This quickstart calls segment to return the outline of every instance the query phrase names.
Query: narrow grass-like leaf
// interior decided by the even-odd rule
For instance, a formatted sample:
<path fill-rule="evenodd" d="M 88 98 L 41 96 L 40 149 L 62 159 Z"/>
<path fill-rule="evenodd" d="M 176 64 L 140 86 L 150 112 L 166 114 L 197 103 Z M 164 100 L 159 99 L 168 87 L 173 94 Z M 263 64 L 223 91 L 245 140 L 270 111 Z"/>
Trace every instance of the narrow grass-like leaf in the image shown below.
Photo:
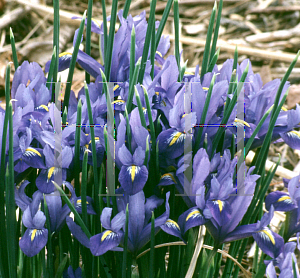
<path fill-rule="evenodd" d="M 106 7 L 105 0 L 101 0 L 102 9 L 103 21 L 103 29 L 104 45 L 104 52 L 103 54 L 105 55 L 107 48 L 107 39 L 108 39 L 107 35 L 108 37 L 107 24 Z M 101 43 L 99 43 L 99 44 L 100 54 L 101 52 Z M 103 57 L 104 61 L 104 65 L 105 63 L 105 57 Z M 101 38 L 101 35 L 98 37 Z"/>
<path fill-rule="evenodd" d="M 131 130 L 129 122 L 129 118 L 128 113 L 125 105 L 125 109 L 124 113 L 126 122 L 126 130 L 127 138 L 128 146 L 130 153 L 132 152 L 131 147 Z"/>
<path fill-rule="evenodd" d="M 59 0 L 53 0 L 54 17 L 53 30 L 53 50 L 55 46 L 56 54 L 56 56 L 55 65 L 53 73 L 53 81 L 54 83 L 57 82 L 58 71 L 59 55 L 59 33 L 60 25 L 59 6 Z M 52 86 L 52 90 L 54 91 L 54 86 Z"/>
<path fill-rule="evenodd" d="M 224 124 L 225 125 L 226 125 L 231 114 L 235 105 L 236 105 L 238 97 L 242 89 L 243 85 L 248 73 L 249 67 L 249 63 L 248 63 L 243 73 L 239 83 L 238 84 L 237 88 L 232 98 L 228 107 L 224 113 L 224 115 L 219 128 L 214 138 L 212 143 L 212 147 L 211 156 L 213 156 L 214 152 L 217 147 L 217 146 L 225 128 Z"/>
<path fill-rule="evenodd" d="M 152 116 L 151 110 L 150 103 L 148 95 L 146 88 L 142 85 L 140 86 L 143 88 L 145 100 L 146 103 L 147 113 L 149 121 L 150 131 L 152 144 L 154 144 L 155 141 L 156 143 L 155 129 Z"/>
<path fill-rule="evenodd" d="M 150 55 L 151 66 L 151 70 L 150 75 L 153 81 L 154 77 L 155 60 L 156 49 L 155 46 L 155 25 L 154 23 L 152 27 L 151 38 Z M 155 18 L 154 21 L 155 23 Z"/>
<path fill-rule="evenodd" d="M 134 93 L 134 87 L 136 84 L 139 71 L 140 71 L 141 61 L 142 58 L 140 57 L 137 62 L 135 67 L 132 80 L 129 80 L 129 88 L 128 97 L 126 105 L 126 108 L 129 115 L 131 111 L 132 102 Z"/>
<path fill-rule="evenodd" d="M 178 82 L 181 82 L 182 78 L 180 67 L 180 60 L 179 43 L 179 28 L 180 24 L 179 19 L 179 7 L 178 0 L 174 0 L 174 7 L 173 5 L 174 13 L 174 21 L 175 39 L 175 56 L 179 72 L 180 73 L 178 77 Z"/>
<path fill-rule="evenodd" d="M 9 272 L 7 250 L 7 242 L 5 222 L 5 179 L 1 177 L 0 182 L 0 223 L 3 223 L 3 225 L 0 225 L 0 253 L 1 257 L 0 264 L 1 275 L 4 277 L 9 277 Z M 2 138 L 1 157 L 1 161 L 0 176 L 5 178 L 6 162 L 6 143 L 8 128 L 9 114 L 12 114 L 8 105 L 6 109 L 3 127 Z M 10 88 L 6 86 L 6 94 L 10 94 L 9 93 Z M 9 77 L 6 73 L 6 79 L 9 79 Z"/>
<path fill-rule="evenodd" d="M 87 227 L 87 220 L 88 222 L 87 215 L 87 205 L 86 198 L 87 180 L 87 168 L 88 156 L 89 150 L 87 149 L 84 153 L 83 163 L 82 168 L 82 173 L 81 192 L 81 198 L 82 216 L 83 222 L 84 222 Z"/>
<path fill-rule="evenodd" d="M 50 218 L 47 204 L 46 199 L 44 194 L 44 213 L 46 217 L 46 223 L 48 231 L 47 251 L 47 262 L 49 274 L 50 277 L 54 277 L 54 267 L 53 256 L 52 237 L 50 230 Z"/>
<path fill-rule="evenodd" d="M 156 179 L 158 182 L 160 178 L 159 163 L 159 140 L 157 140 L 156 147 L 155 151 L 156 149 Z"/>
<path fill-rule="evenodd" d="M 14 62 L 15 72 L 19 66 L 17 55 L 17 53 L 15 43 L 14 35 L 11 26 L 10 29 L 10 41 L 12 50 L 13 64 Z"/>
<path fill-rule="evenodd" d="M 10 101 L 8 108 L 9 114 L 9 159 L 8 166 L 6 170 L 6 202 L 5 200 L 6 208 L 6 225 L 8 233 L 7 234 L 7 247 L 8 255 L 9 273 L 9 277 L 16 278 L 17 276 L 17 264 L 16 260 L 17 256 L 17 249 L 15 236 L 16 234 L 16 211 L 15 207 L 14 184 L 14 155 L 13 150 L 14 152 L 13 144 L 14 140 L 13 139 L 13 126 L 12 105 Z"/>
<path fill-rule="evenodd" d="M 284 86 L 288 79 L 294 67 L 298 60 L 300 54 L 300 50 L 299 49 L 296 56 L 290 65 L 288 69 L 284 75 L 283 79 L 282 79 L 277 91 L 277 93 L 274 101 L 274 105 L 275 109 L 277 108 L 280 98 L 282 90 L 283 90 Z M 275 116 L 275 112 L 274 110 L 271 114 L 271 118 L 272 120 Z M 277 116 L 276 117 L 277 119 Z"/>
<path fill-rule="evenodd" d="M 146 144 L 145 157 L 144 162 L 143 164 L 147 167 L 149 155 L 149 134 L 146 139 Z"/>
<path fill-rule="evenodd" d="M 62 119 L 62 123 L 65 123 L 61 125 L 63 126 L 62 127 L 63 129 L 68 126 L 67 119 L 67 107 L 65 107 L 63 112 Z"/>
<path fill-rule="evenodd" d="M 157 50 L 162 33 L 166 23 L 169 16 L 170 11 L 174 0 L 168 0 L 162 16 L 162 20 L 161 18 L 158 29 L 156 33 L 156 48 Z"/>
<path fill-rule="evenodd" d="M 212 78 L 208 92 L 206 98 L 200 121 L 200 125 L 198 129 L 195 146 L 193 151 L 193 155 L 194 157 L 199 148 L 203 130 L 203 126 L 205 123 L 206 117 L 208 110 L 212 93 L 214 84 L 215 83 L 216 75 L 214 74 Z"/>
<path fill-rule="evenodd" d="M 91 235 L 89 231 L 79 214 L 76 210 L 74 206 L 69 199 L 65 193 L 62 189 L 56 182 L 52 181 L 56 188 L 59 192 L 65 202 L 73 213 L 78 223 L 82 230 L 86 235 L 89 239 L 91 236 Z"/>
<path fill-rule="evenodd" d="M 208 28 L 206 40 L 205 47 L 203 55 L 202 65 L 201 70 L 201 78 L 204 76 L 207 71 L 207 67 L 209 63 L 210 47 L 212 36 L 214 24 L 216 12 L 217 6 L 216 2 L 215 2 L 210 19 Z"/>
<path fill-rule="evenodd" d="M 49 90 L 50 89 L 54 71 L 54 69 L 56 61 L 56 46 L 54 46 L 51 59 L 50 66 L 47 79 L 46 86 Z M 52 95 L 51 102 L 54 102 L 55 101 L 54 97 L 55 99 L 55 94 L 53 91 Z"/>
<path fill-rule="evenodd" d="M 267 154 L 269 149 L 269 145 L 270 145 L 273 132 L 277 118 L 286 99 L 288 94 L 289 89 L 287 89 L 279 105 L 275 108 L 275 103 L 274 105 L 273 114 L 273 118 L 271 114 L 271 119 L 269 125 L 268 130 L 265 136 L 262 146 L 258 155 L 255 172 L 260 173 L 265 164 L 265 162 L 267 158 Z M 275 109 L 275 113 L 274 110 L 274 108 Z"/>
<path fill-rule="evenodd" d="M 298 277 L 297 272 L 298 274 L 296 263 L 294 258 L 291 254 L 292 258 L 293 270 L 293 274 L 294 278 L 297 278 Z"/>
<path fill-rule="evenodd" d="M 60 263 L 57 270 L 55 277 L 55 278 L 59 278 L 62 277 L 63 272 L 65 267 L 68 260 L 68 256 L 66 255 Z"/>
<path fill-rule="evenodd" d="M 218 48 L 218 49 L 215 53 L 211 60 L 209 65 L 208 68 L 207 72 L 212 72 L 213 69 L 218 59 L 220 51 L 220 48 Z"/>
<path fill-rule="evenodd" d="M 92 155 L 93 166 L 94 178 L 94 192 L 99 195 L 99 184 L 97 166 L 97 156 L 95 139 L 94 124 L 90 99 L 89 94 L 88 88 L 86 82 L 84 84 L 86 100 L 88 113 L 90 132 L 91 137 Z M 96 220 L 96 227 L 100 227 L 99 218 L 100 217 L 99 212 L 99 199 L 95 197 L 95 207 L 97 215 L 98 216 Z"/>
<path fill-rule="evenodd" d="M 85 23 L 86 15 L 86 11 L 85 11 L 82 18 L 79 29 L 78 34 L 74 48 L 70 64 L 69 70 L 66 87 L 63 106 L 63 110 L 64 112 L 66 106 L 68 110 L 68 108 L 70 95 L 73 77 L 75 67 L 78 53 L 79 49 L 79 45 L 80 45 L 84 27 Z M 54 78 L 53 81 L 55 82 Z M 65 124 L 65 122 L 62 123 Z M 58 59 L 58 54 L 57 57 Z"/>
<path fill-rule="evenodd" d="M 180 69 L 179 76 L 183 77 L 186 71 L 187 65 L 188 60 L 186 60 L 186 61 L 182 66 Z"/>
<path fill-rule="evenodd" d="M 155 220 L 154 213 L 152 210 L 151 225 L 151 231 L 150 252 L 150 264 L 149 262 L 150 267 L 150 271 L 149 276 L 150 278 L 154 278 L 155 276 L 155 267 L 154 263 L 155 249 Z"/>
<path fill-rule="evenodd" d="M 81 99 L 78 100 L 77 111 L 76 129 L 75 136 L 75 143 L 74 160 L 74 164 L 75 184 L 75 192 L 78 197 L 80 193 L 79 185 L 80 171 L 80 147 L 81 127 L 81 122 L 82 104 Z"/>
<path fill-rule="evenodd" d="M 105 54 L 105 75 L 108 81 L 110 81 L 111 64 L 112 58 L 113 47 L 115 34 L 115 27 L 117 15 L 118 1 L 119 0 L 113 0 L 112 2 L 112 6 L 110 24 L 109 35 L 107 43 L 107 46 Z"/>
<path fill-rule="evenodd" d="M 149 49 L 151 38 L 152 28 L 154 28 L 155 22 L 155 12 L 156 4 L 157 0 L 151 0 L 150 5 L 150 14 L 148 22 L 148 25 L 146 33 L 145 41 L 143 51 L 141 63 L 141 67 L 139 72 L 138 81 L 141 85 L 142 84 L 145 72 L 147 59 L 148 57 Z M 130 111 L 128 108 L 128 113 L 130 113 Z"/>
<path fill-rule="evenodd" d="M 138 91 L 137 90 L 136 86 L 134 86 L 135 91 L 135 95 L 138 106 L 139 114 L 142 126 L 146 129 L 147 129 L 146 121 L 144 112 L 143 111 L 142 103 L 141 102 Z"/>
<path fill-rule="evenodd" d="M 85 51 L 90 57 L 91 55 L 91 28 L 92 12 L 93 0 L 88 0 L 87 20 L 86 31 L 86 44 Z M 90 76 L 86 71 L 85 74 L 85 79 L 87 84 L 91 83 L 90 82 Z"/>
<path fill-rule="evenodd" d="M 214 35 L 212 44 L 210 52 L 210 58 L 209 60 L 210 64 L 213 64 L 213 59 L 212 55 L 214 55 L 216 48 L 218 37 L 219 30 L 221 18 L 221 16 L 223 5 L 223 0 L 220 0 L 219 3 L 218 12 L 217 16 L 216 23 L 214 31 Z"/>
<path fill-rule="evenodd" d="M 125 3 L 123 10 L 123 17 L 126 19 L 130 8 L 131 0 L 126 0 Z"/>
<path fill-rule="evenodd" d="M 131 269 L 128 269 L 126 272 L 127 264 L 127 255 L 128 249 L 127 251 L 128 241 L 128 228 L 129 214 L 128 205 L 127 203 L 126 209 L 126 213 L 125 228 L 124 243 L 123 254 L 122 271 L 122 278 L 126 278 L 127 276 L 127 272 L 131 272 Z"/>
<path fill-rule="evenodd" d="M 132 26 L 131 37 L 130 54 L 130 69 L 129 82 L 131 82 L 133 78 L 134 74 L 135 64 L 135 51 L 136 44 L 135 46 L 136 41 L 136 37 L 135 28 L 133 24 Z"/>
<path fill-rule="evenodd" d="M 251 136 L 248 140 L 245 147 L 244 151 L 244 155 L 241 155 L 239 159 L 237 164 L 239 169 L 240 164 L 244 161 L 244 159 L 247 155 L 255 138 L 255 137 L 261 128 L 261 127 L 272 110 L 274 106 L 273 104 L 267 111 L 261 119 L 253 132 Z"/>

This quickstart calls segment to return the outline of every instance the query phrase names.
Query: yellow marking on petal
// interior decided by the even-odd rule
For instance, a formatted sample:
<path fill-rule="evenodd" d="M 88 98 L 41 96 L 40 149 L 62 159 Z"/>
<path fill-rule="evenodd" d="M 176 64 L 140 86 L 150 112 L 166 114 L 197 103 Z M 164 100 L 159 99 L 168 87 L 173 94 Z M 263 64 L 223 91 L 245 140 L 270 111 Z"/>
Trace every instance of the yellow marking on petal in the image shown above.
<path fill-rule="evenodd" d="M 224 102 L 224 106 L 226 106 L 226 102 Z"/>
<path fill-rule="evenodd" d="M 237 118 L 233 121 L 236 122 L 241 123 L 245 125 L 250 128 L 250 125 L 246 122 L 240 119 L 237 119 Z"/>
<path fill-rule="evenodd" d="M 168 173 L 164 174 L 163 174 L 160 179 L 164 179 L 163 178 L 168 176 L 172 179 L 175 184 L 176 182 L 172 174 Z"/>
<path fill-rule="evenodd" d="M 271 241 L 274 246 L 275 244 L 275 240 L 273 236 L 268 230 L 265 229 L 258 232 L 262 232 L 267 235 L 267 236 Z"/>
<path fill-rule="evenodd" d="M 158 51 L 155 52 L 162 58 L 163 57 L 161 53 Z"/>
<path fill-rule="evenodd" d="M 209 88 L 207 87 L 203 87 L 203 90 L 209 90 Z"/>
<path fill-rule="evenodd" d="M 79 204 L 81 204 L 81 199 L 78 199 L 76 203 Z M 89 204 L 87 200 L 86 203 L 87 204 Z"/>
<path fill-rule="evenodd" d="M 99 137 L 95 137 L 96 142 L 97 140 L 101 140 L 100 139 Z"/>
<path fill-rule="evenodd" d="M 85 144 L 85 148 L 88 149 L 89 147 L 90 142 L 89 144 Z"/>
<path fill-rule="evenodd" d="M 219 208 L 220 212 L 222 212 L 223 208 L 223 202 L 219 200 L 217 200 L 217 201 Z"/>
<path fill-rule="evenodd" d="M 183 118 L 189 114 L 183 114 L 182 117 Z"/>
<path fill-rule="evenodd" d="M 288 109 L 282 106 L 281 110 L 286 111 L 288 111 Z"/>
<path fill-rule="evenodd" d="M 300 137 L 300 132 L 294 130 L 290 132 L 293 133 L 299 137 Z"/>
<path fill-rule="evenodd" d="M 169 145 L 170 146 L 172 146 L 178 139 L 181 135 L 182 133 L 181 132 L 177 132 L 174 136 Z"/>
<path fill-rule="evenodd" d="M 185 71 L 184 74 L 190 75 L 194 75 L 194 73 L 187 71 Z"/>
<path fill-rule="evenodd" d="M 131 175 L 132 183 L 134 181 L 135 175 L 135 171 L 136 167 L 137 166 L 133 165 L 131 167 Z"/>
<path fill-rule="evenodd" d="M 125 101 L 120 99 L 114 101 L 110 104 L 121 103 L 125 103 Z"/>
<path fill-rule="evenodd" d="M 27 151 L 32 152 L 36 154 L 41 157 L 43 156 L 35 149 L 33 148 L 28 148 L 24 151 L 26 152 Z"/>
<path fill-rule="evenodd" d="M 156 95 L 159 96 L 159 92 L 155 92 Z"/>
<path fill-rule="evenodd" d="M 53 167 L 51 167 L 48 171 L 48 181 L 50 179 L 53 174 L 53 173 L 55 169 L 54 165 Z"/>
<path fill-rule="evenodd" d="M 99 28 L 101 25 L 98 21 L 93 18 L 92 19 L 98 26 Z"/>
<path fill-rule="evenodd" d="M 180 230 L 180 228 L 178 224 L 174 221 L 170 219 L 169 218 L 166 222 L 170 223 L 176 226 L 176 228 Z"/>
<path fill-rule="evenodd" d="M 112 233 L 112 231 L 108 230 L 106 231 L 105 231 L 101 238 L 101 241 L 104 241 L 108 235 Z"/>
<path fill-rule="evenodd" d="M 59 54 L 59 58 L 67 55 L 72 55 L 72 53 L 68 52 L 63 52 Z"/>
<path fill-rule="evenodd" d="M 197 210 L 193 210 L 195 211 L 190 212 L 186 218 L 186 221 L 190 220 L 188 219 L 191 218 L 193 215 L 198 214 L 199 214 L 199 211 Z"/>
<path fill-rule="evenodd" d="M 119 85 L 118 84 L 114 86 L 113 91 L 117 90 L 119 87 Z"/>
<path fill-rule="evenodd" d="M 47 106 L 42 104 L 43 105 L 38 106 L 41 108 L 44 108 L 48 113 L 49 110 Z"/>
<path fill-rule="evenodd" d="M 280 198 L 276 201 L 279 202 L 287 200 L 290 200 L 291 199 L 290 196 L 284 196 Z"/>
<path fill-rule="evenodd" d="M 35 235 L 37 231 L 37 229 L 34 229 L 31 234 L 31 241 L 33 241 L 35 237 Z"/>

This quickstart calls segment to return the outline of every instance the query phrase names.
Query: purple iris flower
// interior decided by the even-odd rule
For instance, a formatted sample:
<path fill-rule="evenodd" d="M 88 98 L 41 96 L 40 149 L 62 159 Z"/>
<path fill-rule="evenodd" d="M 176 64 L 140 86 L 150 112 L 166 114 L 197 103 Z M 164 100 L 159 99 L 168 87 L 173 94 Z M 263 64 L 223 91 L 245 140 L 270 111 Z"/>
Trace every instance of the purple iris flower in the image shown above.
<path fill-rule="evenodd" d="M 150 196 L 152 197 L 146 199 L 143 191 L 141 191 L 136 194 L 131 196 L 127 194 L 121 197 L 117 197 L 117 203 L 119 211 L 125 211 L 127 202 L 128 204 L 129 217 L 128 228 L 128 249 L 135 255 L 137 255 L 137 252 L 150 240 L 151 236 L 151 221 L 150 223 L 152 211 L 163 203 L 164 201 L 155 196 Z M 161 215 L 155 219 L 155 234 L 159 231 L 160 227 L 166 223 L 169 218 L 170 209 L 168 201 L 170 195 L 169 191 L 166 195 L 166 204 L 165 202 L 166 211 Z"/>
<path fill-rule="evenodd" d="M 90 247 L 91 253 L 95 256 L 99 256 L 116 247 L 120 244 L 124 233 L 121 229 L 124 229 L 125 221 L 125 212 L 123 211 L 119 212 L 111 221 L 112 209 L 107 207 L 103 209 L 100 220 L 102 225 L 106 230 L 101 233 L 91 237 L 90 240 Z"/>
<path fill-rule="evenodd" d="M 18 146 L 16 150 L 14 152 L 14 160 L 17 161 L 16 166 L 15 164 L 14 170 L 20 173 L 25 171 L 27 168 L 32 167 L 41 169 L 45 168 L 44 160 L 44 156 L 41 148 L 35 148 L 31 146 L 32 140 L 32 134 L 31 130 L 27 126 L 26 128 L 26 133 L 24 134 L 19 138 L 19 137 L 15 138 L 15 142 L 19 141 L 18 142 Z"/>
<path fill-rule="evenodd" d="M 68 269 L 63 272 L 63 278 L 82 278 L 82 270 L 79 266 L 74 272 L 74 270 L 71 265 L 70 267 L 69 265 Z"/>
<path fill-rule="evenodd" d="M 66 185 L 69 190 L 71 194 L 71 198 L 70 199 L 78 213 L 82 214 L 82 208 L 81 197 L 77 197 L 75 193 L 75 189 L 73 188 L 72 184 L 66 181 L 64 181 L 63 184 Z M 96 213 L 93 207 L 93 200 L 90 196 L 86 196 L 87 214 L 91 214 L 95 215 Z"/>
<path fill-rule="evenodd" d="M 46 145 L 44 148 L 43 153 L 45 157 L 45 162 L 46 169 L 42 169 L 39 175 L 36 180 L 36 185 L 41 192 L 46 193 L 52 193 L 54 190 L 54 186 L 52 182 L 55 178 L 57 176 L 61 175 L 63 181 L 66 180 L 66 172 L 72 160 L 73 156 L 72 149 L 67 146 L 64 147 L 58 157 L 56 158 L 53 151 L 49 145 Z"/>
<path fill-rule="evenodd" d="M 19 66 L 14 75 L 11 92 L 12 99 L 17 99 L 19 102 L 13 103 L 13 107 L 14 111 L 17 106 L 24 108 L 23 115 L 28 112 L 32 111 L 36 108 L 42 106 L 47 106 L 50 100 L 51 96 L 49 91 L 46 87 L 46 79 L 43 71 L 39 65 L 35 62 L 29 63 L 28 61 L 24 61 L 21 66 Z"/>
<path fill-rule="evenodd" d="M 300 187 L 299 176 L 297 176 L 288 181 L 288 193 L 276 191 L 269 194 L 266 198 L 265 202 L 267 211 L 272 206 L 274 206 L 274 209 L 278 211 L 284 211 L 288 213 L 286 224 L 288 227 L 286 237 L 289 238 L 294 234 L 300 231 L 300 222 L 299 224 L 300 216 Z"/>
<path fill-rule="evenodd" d="M 294 253 L 296 247 L 296 243 L 292 242 L 289 242 L 284 245 L 282 252 L 276 257 L 269 261 L 265 261 L 266 266 L 267 264 L 266 272 L 267 276 L 271 278 L 275 278 L 278 277 L 276 273 L 275 266 L 276 266 L 280 269 L 280 273 L 279 277 L 282 278 L 287 277 L 292 278 L 296 277 L 300 278 L 299 270 L 297 265 L 297 261 L 296 257 Z M 293 266 L 293 261 L 294 259 L 296 269 L 296 273 L 294 273 Z M 293 275 L 295 274 L 296 276 Z"/>
<path fill-rule="evenodd" d="M 141 191 L 146 183 L 148 178 L 148 171 L 147 166 L 143 165 L 145 157 L 145 151 L 140 146 L 135 149 L 133 156 L 129 151 L 124 143 L 123 145 L 118 151 L 118 155 L 119 159 L 122 164 L 121 170 L 119 174 L 119 181 L 122 187 L 127 194 L 133 195 Z"/>
<path fill-rule="evenodd" d="M 184 150 L 184 144 L 186 135 L 196 124 L 197 119 L 195 111 L 190 113 L 186 114 L 185 115 L 183 102 L 184 98 L 184 93 L 179 93 L 176 95 L 174 107 L 170 110 L 169 117 L 169 123 L 171 127 L 170 129 L 167 129 L 161 132 L 157 138 L 157 141 L 159 141 L 159 151 L 161 156 L 166 156 L 169 158 L 176 158 L 182 155 Z M 188 124 L 190 126 L 185 126 Z"/>
<path fill-rule="evenodd" d="M 34 256 L 39 253 L 42 248 L 46 245 L 48 238 L 48 230 L 44 228 L 44 223 L 45 225 L 46 218 L 43 212 L 38 209 L 40 202 L 42 198 L 42 194 L 38 191 L 34 193 L 32 201 L 27 207 L 24 212 L 22 218 L 22 223 L 27 229 L 22 237 L 19 242 L 19 245 L 22 251 L 29 257 Z"/>

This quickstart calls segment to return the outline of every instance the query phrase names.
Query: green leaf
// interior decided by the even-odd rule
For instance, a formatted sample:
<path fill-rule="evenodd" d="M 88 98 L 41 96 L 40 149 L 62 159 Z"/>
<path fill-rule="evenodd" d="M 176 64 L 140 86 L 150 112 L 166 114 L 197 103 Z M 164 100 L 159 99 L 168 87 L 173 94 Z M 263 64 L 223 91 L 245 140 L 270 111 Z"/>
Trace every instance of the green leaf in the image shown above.
<path fill-rule="evenodd" d="M 196 140 L 195 146 L 194 148 L 193 155 L 194 157 L 199 148 L 203 130 L 203 126 L 205 123 L 206 117 L 208 110 L 210 102 L 214 84 L 215 83 L 216 75 L 214 74 L 212 78 L 208 92 L 206 98 L 200 121 L 200 126 L 199 126 L 197 135 Z"/>
<path fill-rule="evenodd" d="M 118 0 L 113 0 L 112 2 L 112 6 L 110 24 L 109 35 L 107 43 L 107 47 L 105 51 L 105 75 L 108 81 L 110 81 L 111 63 L 112 59 L 113 43 L 114 45 L 115 27 L 117 15 L 118 1 Z"/>
<path fill-rule="evenodd" d="M 127 276 L 127 272 L 131 272 L 131 269 L 128 269 L 126 272 L 127 266 L 127 257 L 128 249 L 127 251 L 128 241 L 128 228 L 129 216 L 128 203 L 126 206 L 126 213 L 125 228 L 124 243 L 123 254 L 122 271 L 122 278 L 126 278 Z"/>
<path fill-rule="evenodd" d="M 149 261 L 150 268 L 150 272 L 149 276 L 150 278 L 154 278 L 155 276 L 155 267 L 154 263 L 155 249 L 155 220 L 154 213 L 152 210 L 151 225 L 151 236 L 150 247 L 150 263 Z"/>
<path fill-rule="evenodd" d="M 17 53 L 15 43 L 14 35 L 11 26 L 10 29 L 10 40 L 12 51 L 13 61 L 15 69 L 15 72 L 19 66 L 17 55 Z"/>
<path fill-rule="evenodd" d="M 53 76 L 56 60 L 56 46 L 54 46 L 52 54 L 52 58 L 51 59 L 49 71 L 47 79 L 46 86 L 49 90 L 50 88 Z M 55 99 L 55 93 L 53 92 L 51 100 L 51 102 L 54 102 L 55 101 L 54 97 Z"/>
<path fill-rule="evenodd" d="M 209 62 L 210 51 L 210 47 L 213 30 L 214 23 L 216 12 L 217 6 L 216 2 L 215 2 L 210 19 L 207 34 L 205 48 L 204 50 L 202 63 L 201 72 L 201 78 L 205 75 L 207 71 L 207 67 Z"/>
<path fill-rule="evenodd" d="M 75 136 L 75 142 L 74 161 L 74 165 L 75 185 L 75 192 L 78 197 L 80 194 L 80 187 L 79 183 L 80 173 L 80 147 L 81 127 L 81 120 L 82 108 L 82 104 L 81 99 L 78 100 L 77 111 L 76 129 Z"/>
<path fill-rule="evenodd" d="M 178 77 L 178 82 L 181 82 L 182 80 L 181 70 L 180 65 L 180 60 L 179 43 L 179 24 L 180 26 L 179 17 L 179 9 L 178 0 L 174 0 L 174 20 L 175 38 L 175 56 L 179 72 L 180 73 Z"/>
<path fill-rule="evenodd" d="M 8 233 L 7 234 L 7 247 L 8 255 L 9 273 L 9 277 L 16 278 L 17 276 L 17 264 L 16 260 L 17 256 L 16 235 L 16 210 L 14 190 L 15 190 L 14 181 L 14 154 L 13 141 L 14 143 L 13 136 L 13 124 L 12 105 L 10 101 L 8 108 L 9 118 L 9 159 L 8 166 L 6 170 L 6 175 L 5 179 L 6 181 L 6 203 L 5 201 L 6 207 L 6 224 Z"/>
<path fill-rule="evenodd" d="M 64 112 L 66 106 L 68 110 L 68 108 L 70 95 L 73 78 L 74 71 L 76 63 L 77 57 L 82 36 L 85 23 L 86 15 L 86 11 L 85 11 L 82 18 L 76 41 L 72 55 L 69 70 L 66 87 L 63 106 L 63 110 Z M 53 82 L 57 82 L 56 81 L 53 77 Z M 63 125 L 67 124 L 65 123 L 67 122 L 63 122 Z M 58 58 L 58 53 L 57 55 L 57 60 Z"/>
<path fill-rule="evenodd" d="M 82 213 L 82 217 L 83 221 L 87 227 L 88 218 L 87 217 L 87 203 L 86 199 L 87 181 L 87 171 L 88 153 L 91 152 L 87 149 L 86 151 L 85 149 L 84 155 L 82 169 L 82 173 L 81 192 L 81 199 Z"/>
<path fill-rule="evenodd" d="M 146 139 L 146 146 L 145 157 L 144 162 L 143 164 L 147 167 L 149 155 L 149 134 Z"/>
<path fill-rule="evenodd" d="M 88 238 L 92 237 L 88 229 L 77 211 L 74 206 L 69 199 L 65 193 L 59 185 L 54 181 L 52 181 L 56 188 L 57 189 L 64 200 L 65 202 L 73 213 L 79 225 Z"/>
<path fill-rule="evenodd" d="M 166 23 L 169 16 L 170 11 L 174 0 L 168 0 L 162 16 L 162 19 L 160 21 L 159 26 L 156 33 L 156 50 L 158 46 L 161 38 L 162 33 Z"/>
<path fill-rule="evenodd" d="M 147 28 L 145 40 L 142 57 L 141 63 L 141 67 L 139 72 L 138 81 L 141 85 L 143 83 L 144 73 L 145 75 L 146 64 L 148 56 L 150 43 L 152 31 L 155 25 L 155 15 L 156 1 L 158 0 L 151 0 L 150 5 L 150 14 L 148 22 L 148 26 Z M 128 108 L 128 113 L 130 113 L 130 111 Z"/>
<path fill-rule="evenodd" d="M 59 49 L 59 33 L 60 25 L 59 6 L 59 0 L 53 0 L 54 17 L 53 28 L 53 50 L 55 46 L 56 54 L 56 58 L 55 65 L 53 73 L 53 82 L 55 83 L 57 82 L 58 70 Z M 54 85 L 52 88 L 52 89 L 54 93 Z"/>
<path fill-rule="evenodd" d="M 135 95 L 138 106 L 139 114 L 142 126 L 146 129 L 147 129 L 146 121 L 145 116 L 143 110 L 142 104 L 140 99 L 139 94 L 137 90 L 136 86 L 134 86 L 135 91 Z"/>
<path fill-rule="evenodd" d="M 214 60 L 214 57 L 211 57 L 211 55 L 215 53 L 218 37 L 219 30 L 221 18 L 221 16 L 223 5 L 223 0 L 220 0 L 219 3 L 218 13 L 216 21 L 216 23 L 214 31 L 214 35 L 212 44 L 210 52 L 210 59 L 209 60 L 211 65 L 213 65 L 217 62 L 212 61 Z"/>
<path fill-rule="evenodd" d="M 87 20 L 86 31 L 86 45 L 85 50 L 86 54 L 91 55 L 91 28 L 92 12 L 93 0 L 88 0 Z M 85 75 L 85 79 L 87 84 L 91 83 L 90 82 L 90 76 L 86 71 Z"/>
<path fill-rule="evenodd" d="M 126 104 L 126 108 L 129 115 L 131 111 L 131 109 L 132 103 L 134 91 L 134 87 L 137 81 L 138 74 L 140 70 L 141 62 L 141 57 L 140 57 L 137 62 L 135 67 L 133 76 L 132 80 L 129 80 L 129 89 L 127 102 Z"/>
<path fill-rule="evenodd" d="M 63 272 L 65 267 L 68 260 L 68 256 L 66 255 L 62 261 L 61 261 L 59 265 L 56 273 L 55 278 L 59 278 L 62 277 Z"/>

